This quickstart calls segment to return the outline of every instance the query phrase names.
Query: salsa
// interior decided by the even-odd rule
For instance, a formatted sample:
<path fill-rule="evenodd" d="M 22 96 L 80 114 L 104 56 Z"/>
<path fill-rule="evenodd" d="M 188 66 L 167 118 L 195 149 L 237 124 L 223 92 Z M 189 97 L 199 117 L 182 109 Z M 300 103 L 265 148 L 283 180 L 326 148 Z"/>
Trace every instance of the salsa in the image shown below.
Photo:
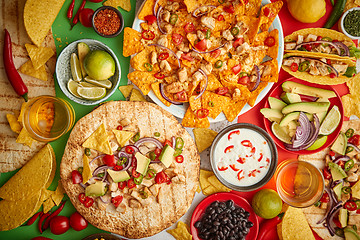
<path fill-rule="evenodd" d="M 344 28 L 346 32 L 353 36 L 360 36 L 360 10 L 354 10 L 352 11 L 351 11 L 345 16 L 344 21 Z"/>
<path fill-rule="evenodd" d="M 114 10 L 110 9 L 103 9 L 97 13 L 94 19 L 94 26 L 99 33 L 105 35 L 112 35 L 114 34 L 120 29 L 121 25 L 121 21 L 118 15 Z"/>

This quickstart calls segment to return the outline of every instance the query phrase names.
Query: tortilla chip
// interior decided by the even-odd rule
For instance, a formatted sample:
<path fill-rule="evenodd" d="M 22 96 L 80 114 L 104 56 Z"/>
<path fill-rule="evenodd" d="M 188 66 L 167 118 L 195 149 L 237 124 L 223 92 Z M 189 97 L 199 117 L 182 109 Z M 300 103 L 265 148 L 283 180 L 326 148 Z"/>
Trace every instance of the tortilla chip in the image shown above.
<path fill-rule="evenodd" d="M 315 238 L 307 221 L 303 212 L 301 208 L 296 208 L 289 206 L 283 218 L 282 223 L 282 236 L 284 240 L 305 240 L 303 239 L 310 240 L 315 240 Z M 298 230 L 301 229 L 301 231 Z"/>
<path fill-rule="evenodd" d="M 202 108 L 201 102 L 201 98 L 197 98 L 195 101 L 196 96 L 191 96 L 189 99 L 189 103 L 191 110 L 195 112 L 196 111 Z"/>
<path fill-rule="evenodd" d="M 237 21 L 241 21 L 242 22 L 247 26 L 249 26 L 249 29 L 244 36 L 245 41 L 252 43 L 255 37 L 259 30 L 261 22 L 260 22 L 259 18 L 258 18 L 254 16 L 240 15 L 241 16 L 237 16 Z"/>
<path fill-rule="evenodd" d="M 133 90 L 130 97 L 129 101 L 138 101 L 147 102 L 147 101 L 138 89 L 133 89 Z"/>
<path fill-rule="evenodd" d="M 229 192 L 232 190 L 230 189 L 225 186 L 219 181 L 215 175 L 213 175 L 208 178 L 209 183 L 215 187 L 218 191 L 219 192 Z"/>
<path fill-rule="evenodd" d="M 203 118 L 197 118 L 197 117 L 193 111 L 192 112 L 191 108 L 188 108 L 183 119 L 181 124 L 185 127 L 192 127 L 207 128 L 211 126 L 207 117 Z"/>
<path fill-rule="evenodd" d="M 24 199 L 28 199 L 32 196 L 37 194 L 44 186 L 47 182 L 49 178 L 51 171 L 52 167 L 52 163 L 51 146 L 47 144 L 27 163 L 12 177 L 0 188 L 0 198 L 12 201 L 15 201 Z M 25 207 L 20 205 L 18 206 Z"/>
<path fill-rule="evenodd" d="M 144 48 L 143 44 L 141 42 L 142 37 L 140 32 L 128 27 L 125 27 L 124 32 L 123 52 L 123 56 L 126 57 L 130 56 L 139 52 L 143 50 Z"/>
<path fill-rule="evenodd" d="M 223 111 L 228 121 L 230 122 L 234 121 L 237 116 L 238 116 L 242 109 L 245 105 L 247 102 L 247 100 L 243 100 L 241 101 L 236 101 L 238 102 L 232 101 L 230 101 L 227 106 L 223 109 Z"/>
<path fill-rule="evenodd" d="M 16 140 L 17 143 L 19 143 L 29 146 L 31 149 L 33 142 L 37 141 L 32 138 L 31 138 L 29 134 L 25 128 L 22 128 Z"/>
<path fill-rule="evenodd" d="M 201 99 L 203 108 L 205 108 L 209 110 L 209 114 L 208 116 L 214 119 L 222 112 L 223 108 L 227 108 L 226 107 L 230 100 L 231 99 L 225 96 L 219 95 L 215 93 L 207 91 L 205 91 L 202 96 Z"/>
<path fill-rule="evenodd" d="M 111 6 L 115 8 L 118 8 L 119 7 L 123 9 L 128 12 L 131 11 L 131 1 L 129 0 L 108 0 L 103 3 L 104 6 Z"/>
<path fill-rule="evenodd" d="M 275 60 L 276 60 L 278 55 L 279 39 L 279 33 L 277 29 L 273 29 L 269 34 L 269 37 L 273 37 L 275 41 L 275 45 L 272 46 L 268 48 L 267 53 L 267 55 Z"/>
<path fill-rule="evenodd" d="M 44 188 L 41 191 L 41 195 L 39 201 L 40 203 L 41 201 L 40 205 L 40 207 L 42 203 L 50 197 L 51 197 L 51 196 L 54 192 L 55 191 L 48 190 Z"/>
<path fill-rule="evenodd" d="M 273 2 L 266 5 L 261 8 L 260 17 L 262 19 L 262 23 L 260 29 L 263 31 L 267 31 L 270 27 L 273 21 L 278 14 L 281 8 L 282 8 L 283 2 L 281 1 L 275 1 L 277 2 Z M 267 7 L 270 11 L 270 13 L 267 17 L 264 13 L 264 11 Z"/>
<path fill-rule="evenodd" d="M 35 70 L 37 70 L 41 67 L 45 65 L 46 63 L 55 53 L 51 48 L 47 47 L 38 47 L 34 45 L 29 44 L 25 44 L 25 47 L 31 60 L 33 66 Z"/>
<path fill-rule="evenodd" d="M 269 61 L 267 61 L 261 64 L 262 65 L 265 67 L 269 67 L 270 69 L 270 74 L 261 77 L 261 81 L 264 82 L 277 82 L 278 80 L 279 73 L 278 72 L 278 63 L 276 59 L 276 58 Z"/>
<path fill-rule="evenodd" d="M 147 47 L 133 57 L 130 61 L 130 66 L 136 70 L 147 72 L 147 70 L 144 65 L 147 63 L 149 64 L 150 62 L 150 54 L 156 50 L 155 46 L 147 46 Z M 153 69 L 154 70 L 150 71 L 154 73 L 159 71 L 158 65 L 157 67 L 154 67 L 153 65 Z"/>
<path fill-rule="evenodd" d="M 258 95 L 259 95 L 262 90 L 266 87 L 268 83 L 266 82 L 260 82 L 258 87 L 252 92 L 251 91 L 251 95 L 248 101 L 248 104 L 252 107 L 254 106 Z"/>
<path fill-rule="evenodd" d="M 52 199 L 53 198 L 48 198 L 43 204 L 43 212 L 46 213 L 52 209 L 55 205 Z"/>
<path fill-rule="evenodd" d="M 18 121 L 15 115 L 13 114 L 8 114 L 10 113 L 6 114 L 6 118 L 7 118 L 9 124 L 12 131 L 19 134 L 23 127 L 22 126 Z"/>
<path fill-rule="evenodd" d="M 137 71 L 137 70 L 132 72 L 127 75 L 128 79 L 133 83 L 141 90 L 144 95 L 146 95 L 150 92 L 151 88 L 151 84 L 157 81 L 152 72 L 147 72 Z"/>
<path fill-rule="evenodd" d="M 210 184 L 209 186 L 202 190 L 204 195 L 208 196 L 218 192 L 218 189 L 214 186 Z"/>
<path fill-rule="evenodd" d="M 55 204 L 56 205 L 58 206 L 61 202 L 64 196 L 65 191 L 60 180 L 58 181 L 58 185 L 55 191 L 52 193 L 51 198 Z"/>
<path fill-rule="evenodd" d="M 167 232 L 171 234 L 176 240 L 192 240 L 192 234 L 191 236 L 189 228 L 184 222 L 180 221 L 177 223 L 177 227 L 174 229 L 167 230 Z"/>
<path fill-rule="evenodd" d="M 209 91 L 214 91 L 219 88 L 223 86 L 217 78 L 212 74 L 208 75 L 208 84 L 206 90 Z"/>
<path fill-rule="evenodd" d="M 197 148 L 199 152 L 200 153 L 209 147 L 210 147 L 213 141 L 217 134 L 217 132 L 210 129 L 204 128 L 194 128 L 193 131 L 196 144 Z"/>
<path fill-rule="evenodd" d="M 123 94 L 124 98 L 130 97 L 129 96 L 133 88 L 133 85 L 126 85 L 124 86 L 120 86 L 119 89 L 122 94 Z"/>
<path fill-rule="evenodd" d="M 124 147 L 126 143 L 127 142 L 136 134 L 135 132 L 120 130 L 112 130 L 116 138 L 118 143 L 119 143 L 120 147 Z"/>
<path fill-rule="evenodd" d="M 360 98 L 358 95 L 348 94 L 343 96 L 342 95 L 341 100 L 343 105 L 344 111 L 344 115 L 347 117 L 349 117 L 353 115 L 358 116 L 360 119 L 360 104 L 357 104 L 360 102 Z"/>
<path fill-rule="evenodd" d="M 47 81 L 47 73 L 45 67 L 45 65 L 39 66 L 41 67 L 37 70 L 34 68 L 32 63 L 31 60 L 29 60 L 23 64 L 19 69 L 20 72 L 22 73 L 33 77 L 44 81 Z"/>
<path fill-rule="evenodd" d="M 83 170 L 82 174 L 83 184 L 84 184 L 89 181 L 89 180 L 92 176 L 92 173 L 89 162 L 89 158 L 88 158 L 85 153 L 83 156 Z"/>
<path fill-rule="evenodd" d="M 84 148 L 88 148 L 93 149 L 106 154 L 111 155 L 113 154 L 108 138 L 104 123 L 102 123 L 97 129 L 97 130 L 93 132 L 90 136 L 82 145 Z"/>
<path fill-rule="evenodd" d="M 162 96 L 160 90 L 160 82 L 154 82 L 156 83 L 152 83 L 151 86 L 152 89 L 157 98 L 165 105 L 169 107 L 172 104 L 164 98 Z"/>
<path fill-rule="evenodd" d="M 211 171 L 207 171 L 207 170 L 200 169 L 200 173 L 199 180 L 201 189 L 204 189 L 211 185 L 209 181 L 208 180 L 209 177 L 215 174 Z"/>
<path fill-rule="evenodd" d="M 50 175 L 48 180 L 44 187 L 47 188 L 51 185 L 56 173 L 56 168 L 57 164 L 56 162 L 56 158 L 53 148 L 50 148 L 51 155 L 52 159 L 52 167 Z"/>
<path fill-rule="evenodd" d="M 241 0 L 242 2 L 245 6 L 245 12 L 244 14 L 248 16 L 257 16 L 261 5 L 261 0 L 248 0 L 250 1 Z M 244 3 L 247 2 L 246 4 Z"/>
<path fill-rule="evenodd" d="M 153 10 L 155 2 L 156 1 L 151 0 L 147 0 L 144 4 L 138 15 L 138 17 L 140 20 L 144 20 L 145 16 L 151 15 L 155 15 L 153 14 Z M 160 5 L 164 6 L 164 3 L 166 3 L 166 0 L 159 0 L 158 3 Z M 155 11 L 157 11 L 158 7 L 159 6 L 156 6 Z"/>
<path fill-rule="evenodd" d="M 346 83 L 347 86 L 349 90 L 349 93 L 353 95 L 357 95 L 360 96 L 359 80 L 357 79 L 352 79 L 347 82 Z"/>

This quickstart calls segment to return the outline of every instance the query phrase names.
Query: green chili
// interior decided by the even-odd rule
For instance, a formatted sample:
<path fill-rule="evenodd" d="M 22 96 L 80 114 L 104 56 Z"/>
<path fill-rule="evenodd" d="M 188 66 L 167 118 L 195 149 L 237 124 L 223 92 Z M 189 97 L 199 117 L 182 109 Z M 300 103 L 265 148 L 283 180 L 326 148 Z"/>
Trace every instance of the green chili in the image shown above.
<path fill-rule="evenodd" d="M 176 157 L 182 154 L 182 149 L 180 149 L 176 148 L 173 156 Z"/>
<path fill-rule="evenodd" d="M 86 156 L 90 156 L 91 154 L 91 150 L 89 148 L 85 148 L 85 154 Z"/>
<path fill-rule="evenodd" d="M 329 37 L 324 37 L 320 40 L 332 42 L 332 39 Z M 323 43 L 322 42 L 322 46 L 327 47 L 328 45 L 329 44 Z"/>
<path fill-rule="evenodd" d="M 144 68 L 147 69 L 145 70 L 149 72 L 153 71 L 153 66 L 149 63 L 144 63 Z"/>
<path fill-rule="evenodd" d="M 157 172 L 153 169 L 151 169 L 149 168 L 145 176 L 145 179 L 149 180 L 155 177 L 156 173 Z"/>
<path fill-rule="evenodd" d="M 352 137 L 354 133 L 354 129 L 350 128 L 345 132 L 345 135 L 347 138 L 348 139 Z"/>
<path fill-rule="evenodd" d="M 137 178 L 134 178 L 134 182 L 136 185 L 140 185 L 141 184 L 143 179 L 143 175 L 141 175 Z"/>
<path fill-rule="evenodd" d="M 225 0 L 219 0 L 217 1 L 221 4 L 225 3 Z"/>
<path fill-rule="evenodd" d="M 184 141 L 181 137 L 177 137 L 175 140 L 175 148 L 178 149 L 182 150 L 182 149 L 184 145 Z"/>
<path fill-rule="evenodd" d="M 205 39 L 210 39 L 211 33 L 212 32 L 208 29 L 206 30 Z"/>
<path fill-rule="evenodd" d="M 331 73 L 332 71 L 333 70 L 329 67 L 327 67 L 328 72 Z"/>
<path fill-rule="evenodd" d="M 351 159 L 349 160 L 345 163 L 344 168 L 345 171 L 349 171 L 354 165 L 354 161 L 355 160 Z"/>
<path fill-rule="evenodd" d="M 308 70 L 310 66 L 310 62 L 306 60 L 306 61 L 301 62 L 298 69 L 300 72 L 304 72 Z"/>
<path fill-rule="evenodd" d="M 315 207 L 319 207 L 321 204 L 321 202 L 319 201 L 314 204 Z"/>
<path fill-rule="evenodd" d="M 148 193 L 142 190 L 140 190 L 139 193 L 142 199 L 144 199 L 148 198 Z"/>
<path fill-rule="evenodd" d="M 238 27 L 233 27 L 231 30 L 231 34 L 234 36 L 238 35 L 240 30 L 239 29 Z"/>
<path fill-rule="evenodd" d="M 347 146 L 345 154 L 352 152 L 354 149 L 355 148 L 351 146 Z"/>
<path fill-rule="evenodd" d="M 149 156 L 150 160 L 154 161 L 156 159 L 157 155 L 156 156 L 155 152 L 150 152 Z"/>
<path fill-rule="evenodd" d="M 209 101 L 208 104 L 210 107 L 214 107 L 214 102 L 213 101 Z"/>
<path fill-rule="evenodd" d="M 240 78 L 244 76 L 248 76 L 248 73 L 246 72 L 241 72 L 239 76 L 240 76 Z"/>
<path fill-rule="evenodd" d="M 351 193 L 351 188 L 349 187 L 343 187 L 342 189 L 342 193 L 347 194 Z"/>
<path fill-rule="evenodd" d="M 124 157 L 120 157 L 117 163 L 117 165 L 122 166 L 120 165 L 124 165 L 127 161 L 128 159 L 127 158 L 123 156 Z"/>
<path fill-rule="evenodd" d="M 307 49 L 301 46 L 301 47 L 296 50 L 303 51 L 307 51 Z"/>
<path fill-rule="evenodd" d="M 175 25 L 178 19 L 178 15 L 175 13 L 171 14 L 171 15 L 169 20 L 170 24 Z"/>
<path fill-rule="evenodd" d="M 155 132 L 154 135 L 156 137 L 160 137 L 160 133 L 159 132 Z"/>
<path fill-rule="evenodd" d="M 219 61 L 216 61 L 214 65 L 216 69 L 217 68 L 221 68 L 223 65 L 223 61 L 221 60 L 217 60 Z"/>
<path fill-rule="evenodd" d="M 136 133 L 132 139 L 135 143 L 136 142 L 140 139 L 140 133 L 138 133 L 140 132 Z"/>
<path fill-rule="evenodd" d="M 355 204 L 356 202 L 357 208 L 358 209 L 360 209 L 360 200 L 354 200 Z"/>
<path fill-rule="evenodd" d="M 83 167 L 79 167 L 78 170 L 78 171 L 81 175 L 83 172 Z"/>

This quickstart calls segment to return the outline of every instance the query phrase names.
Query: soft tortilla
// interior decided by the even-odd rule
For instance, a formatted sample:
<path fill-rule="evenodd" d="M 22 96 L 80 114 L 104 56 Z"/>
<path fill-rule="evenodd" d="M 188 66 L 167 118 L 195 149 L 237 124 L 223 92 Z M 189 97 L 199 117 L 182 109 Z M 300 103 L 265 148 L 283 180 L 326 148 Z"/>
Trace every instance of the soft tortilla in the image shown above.
<path fill-rule="evenodd" d="M 188 209 L 192 201 L 198 185 L 200 159 L 194 141 L 187 132 L 172 115 L 155 104 L 144 102 L 135 102 L 113 101 L 102 105 L 78 121 L 72 131 L 66 146 L 60 167 L 60 174 L 64 188 L 72 203 L 80 214 L 86 218 L 91 224 L 101 229 L 119 234 L 128 238 L 144 238 L 155 234 L 170 226 L 180 218 Z M 91 208 L 87 208 L 80 203 L 78 199 L 79 193 L 84 191 L 79 184 L 73 184 L 71 178 L 71 172 L 81 166 L 84 149 L 81 145 L 100 125 L 105 122 L 106 130 L 110 131 L 116 128 L 121 120 L 126 117 L 132 122 L 136 122 L 142 136 L 153 136 L 155 132 L 159 132 L 160 136 L 159 140 L 163 142 L 166 139 L 170 139 L 174 136 L 183 138 L 185 145 L 182 154 L 185 160 L 184 164 L 180 164 L 180 172 L 184 172 L 186 179 L 185 184 L 163 184 L 159 194 L 166 194 L 160 203 L 155 202 L 145 207 L 134 209 L 128 208 L 126 212 L 122 214 L 118 212 L 107 212 L 98 208 L 96 203 Z"/>
<path fill-rule="evenodd" d="M 325 216 L 326 210 L 313 206 L 302 209 L 308 222 L 311 227 L 322 239 L 327 240 L 339 240 L 344 239 L 335 235 L 332 237 L 326 227 L 323 226 L 323 222 L 322 224 L 315 224 Z M 311 163 L 320 169 L 323 169 L 325 166 L 325 155 L 329 152 L 329 148 L 327 148 L 315 154 L 307 155 L 300 155 L 298 160 L 310 162 Z M 356 133 L 360 134 L 360 120 L 351 120 L 349 121 L 344 121 L 342 126 L 342 130 L 344 133 L 347 129 L 352 128 L 354 129 Z"/>

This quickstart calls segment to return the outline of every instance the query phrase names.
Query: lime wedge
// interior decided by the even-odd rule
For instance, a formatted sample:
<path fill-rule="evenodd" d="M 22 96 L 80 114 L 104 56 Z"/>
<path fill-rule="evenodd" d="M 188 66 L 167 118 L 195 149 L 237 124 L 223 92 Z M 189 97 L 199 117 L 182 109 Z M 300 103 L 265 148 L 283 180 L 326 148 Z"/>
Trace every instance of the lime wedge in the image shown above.
<path fill-rule="evenodd" d="M 333 107 L 328 113 L 322 123 L 320 127 L 319 134 L 322 135 L 328 135 L 335 131 L 341 120 L 341 114 L 338 107 L 335 104 Z"/>
<path fill-rule="evenodd" d="M 79 86 L 86 87 L 98 87 L 96 85 L 83 81 L 82 80 L 79 84 L 81 85 Z"/>
<path fill-rule="evenodd" d="M 311 146 L 306 149 L 307 150 L 315 150 L 319 148 L 325 144 L 327 140 L 327 136 L 322 136 L 318 138 Z"/>
<path fill-rule="evenodd" d="M 97 87 L 78 87 L 77 92 L 81 97 L 90 100 L 97 100 L 102 98 L 105 97 L 106 93 L 106 89 L 105 88 Z"/>
<path fill-rule="evenodd" d="M 344 133 L 342 132 L 340 132 L 340 133 L 335 141 L 331 147 L 331 151 L 332 150 L 337 153 L 341 155 L 345 155 L 346 150 L 347 146 L 347 139 Z"/>
<path fill-rule="evenodd" d="M 112 82 L 109 80 L 95 80 L 91 78 L 88 76 L 84 78 L 85 81 L 93 84 L 97 86 L 102 87 L 109 89 L 112 87 Z"/>
<path fill-rule="evenodd" d="M 287 127 L 281 127 L 277 122 L 273 122 L 271 129 L 274 135 L 280 140 L 285 143 L 291 143 L 291 137 L 290 137 L 286 128 Z"/>
<path fill-rule="evenodd" d="M 78 90 L 79 85 L 78 83 L 71 79 L 70 78 L 67 84 L 67 87 L 70 93 L 77 97 L 81 98 L 81 97 L 77 92 L 77 88 Z"/>
<path fill-rule="evenodd" d="M 72 52 L 70 61 L 71 73 L 74 81 L 79 82 L 82 80 L 82 77 L 80 63 L 78 58 L 76 54 L 77 53 L 73 53 Z"/>
<path fill-rule="evenodd" d="M 86 55 L 90 52 L 90 48 L 89 47 L 86 43 L 82 42 L 79 42 L 77 45 L 79 59 L 82 75 L 83 77 L 87 75 L 83 65 L 83 62 Z"/>

